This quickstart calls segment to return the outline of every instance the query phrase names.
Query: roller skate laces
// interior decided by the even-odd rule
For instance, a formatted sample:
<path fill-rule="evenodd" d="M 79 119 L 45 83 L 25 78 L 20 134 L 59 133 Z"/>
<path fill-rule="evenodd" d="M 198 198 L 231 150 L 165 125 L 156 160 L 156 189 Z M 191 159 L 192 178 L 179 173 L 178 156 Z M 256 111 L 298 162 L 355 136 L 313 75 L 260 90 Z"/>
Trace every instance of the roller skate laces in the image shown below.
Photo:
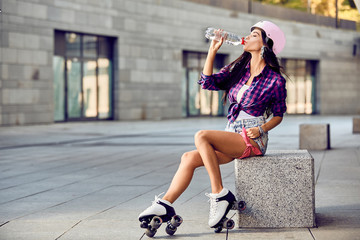
<path fill-rule="evenodd" d="M 160 193 L 159 195 L 155 195 L 155 197 L 153 201 L 152 202 L 151 206 L 150 206 L 146 209 L 140 214 L 139 218 L 142 217 L 140 216 L 145 214 L 143 213 L 151 212 L 151 210 L 153 210 L 160 201 L 161 200 L 160 196 L 164 194 L 164 192 Z"/>
<path fill-rule="evenodd" d="M 211 228 L 212 226 L 211 222 L 213 222 L 213 220 L 218 214 L 219 204 L 217 204 L 216 195 L 216 194 L 209 193 L 205 193 L 205 195 L 209 198 L 208 201 L 210 203 L 209 218 L 209 224 Z"/>
<path fill-rule="evenodd" d="M 228 189 L 224 188 L 223 189 L 220 193 L 216 194 L 209 193 L 205 194 L 209 199 L 210 204 L 209 219 L 209 227 L 213 227 L 219 223 L 226 215 L 229 211 L 231 207 L 230 205 L 235 201 L 235 197 L 233 195 Z"/>

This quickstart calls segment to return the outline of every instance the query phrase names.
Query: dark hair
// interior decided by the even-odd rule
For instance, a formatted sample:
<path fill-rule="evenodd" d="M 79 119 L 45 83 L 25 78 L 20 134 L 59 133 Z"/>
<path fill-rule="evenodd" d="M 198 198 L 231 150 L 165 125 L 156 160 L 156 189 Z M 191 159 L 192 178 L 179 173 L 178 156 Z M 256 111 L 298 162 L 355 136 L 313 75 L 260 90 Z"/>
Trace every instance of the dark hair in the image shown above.
<path fill-rule="evenodd" d="M 223 88 L 226 89 L 223 97 L 223 101 L 226 105 L 226 100 L 230 89 L 233 86 L 240 81 L 240 80 L 245 73 L 247 64 L 249 63 L 252 57 L 251 53 L 244 51 L 241 56 L 231 63 L 230 64 L 230 72 L 229 79 L 223 83 Z M 274 71 L 280 74 L 285 74 L 282 66 L 280 66 L 279 62 L 276 56 L 272 50 L 273 45 L 273 41 L 267 37 L 265 31 L 261 30 L 264 47 L 263 59 L 264 59 L 266 64 Z M 267 118 L 272 114 L 271 109 L 272 103 L 269 103 L 266 109 L 266 116 Z"/>

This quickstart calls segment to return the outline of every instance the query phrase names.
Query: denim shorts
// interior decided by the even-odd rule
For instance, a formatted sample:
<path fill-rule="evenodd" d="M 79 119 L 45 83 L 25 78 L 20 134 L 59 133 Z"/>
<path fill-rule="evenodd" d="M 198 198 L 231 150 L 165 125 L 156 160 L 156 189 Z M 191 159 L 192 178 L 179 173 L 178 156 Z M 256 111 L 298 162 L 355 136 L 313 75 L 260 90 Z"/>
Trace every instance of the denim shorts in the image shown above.
<path fill-rule="evenodd" d="M 256 118 L 237 120 L 232 123 L 228 122 L 227 127 L 226 125 L 225 131 L 231 132 L 240 133 L 242 132 L 242 128 L 244 125 L 245 129 L 246 129 L 260 126 L 266 122 L 265 117 L 261 116 Z M 259 148 L 263 155 L 267 152 L 266 151 L 268 143 L 268 132 L 264 133 L 259 137 L 257 138 L 252 138 L 252 140 L 256 142 L 258 144 Z"/>

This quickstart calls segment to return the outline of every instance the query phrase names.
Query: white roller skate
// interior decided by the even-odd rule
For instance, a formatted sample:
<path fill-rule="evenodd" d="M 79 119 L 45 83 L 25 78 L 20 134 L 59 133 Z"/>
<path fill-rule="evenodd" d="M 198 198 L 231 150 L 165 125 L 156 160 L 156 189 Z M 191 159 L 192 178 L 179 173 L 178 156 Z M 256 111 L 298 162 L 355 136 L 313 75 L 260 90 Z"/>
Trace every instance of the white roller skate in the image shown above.
<path fill-rule="evenodd" d="M 145 234 L 149 237 L 153 237 L 156 233 L 158 228 L 160 227 L 163 222 L 167 222 L 166 233 L 172 236 L 176 232 L 177 228 L 183 222 L 182 218 L 178 215 L 176 215 L 175 211 L 171 203 L 165 200 L 160 199 L 159 196 L 155 196 L 155 200 L 152 203 L 152 205 L 142 212 L 138 217 L 140 222 L 141 222 L 140 227 L 142 228 L 146 228 Z"/>
<path fill-rule="evenodd" d="M 211 228 L 215 228 L 215 233 L 221 232 L 223 228 L 229 229 L 233 229 L 236 223 L 232 219 L 228 219 L 226 216 L 230 210 L 244 210 L 246 206 L 244 201 L 237 202 L 235 197 L 228 189 L 224 188 L 221 192 L 217 194 L 206 194 L 209 198 L 210 204 L 209 221 L 208 223 Z"/>

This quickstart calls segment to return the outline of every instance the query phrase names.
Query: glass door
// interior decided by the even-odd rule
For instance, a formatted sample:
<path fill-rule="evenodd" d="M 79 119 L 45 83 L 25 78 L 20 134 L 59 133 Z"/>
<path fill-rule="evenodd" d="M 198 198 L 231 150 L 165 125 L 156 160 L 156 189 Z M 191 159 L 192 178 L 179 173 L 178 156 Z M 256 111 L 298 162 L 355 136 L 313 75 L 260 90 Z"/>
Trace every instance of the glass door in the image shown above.
<path fill-rule="evenodd" d="M 113 89 L 112 62 L 112 52 L 114 39 L 100 36 L 89 35 L 70 32 L 55 31 L 55 45 L 53 62 L 54 78 L 54 121 L 102 119 L 111 119 L 113 115 L 112 110 Z"/>
<path fill-rule="evenodd" d="M 67 99 L 67 115 L 68 119 L 81 118 L 82 100 L 81 66 L 81 62 L 80 62 L 75 59 L 71 60 L 67 60 L 67 93 L 66 91 Z"/>
<path fill-rule="evenodd" d="M 64 115 L 65 107 L 65 71 L 65 62 L 64 57 L 60 56 L 54 56 L 53 61 L 53 66 L 54 80 L 53 85 L 54 91 L 53 98 L 54 96 L 53 102 L 54 100 L 54 120 L 57 121 L 64 121 L 65 119 L 65 113 Z"/>
<path fill-rule="evenodd" d="M 224 107 L 222 103 L 222 97 L 223 91 L 210 91 L 202 89 L 200 85 L 197 83 L 200 77 L 201 72 L 205 62 L 207 54 L 200 52 L 191 52 L 185 51 L 183 54 L 183 71 L 184 75 L 183 80 L 183 91 L 182 95 L 183 107 L 183 116 L 224 116 Z M 213 72 L 217 72 L 220 68 L 224 66 L 226 55 L 221 54 L 217 54 L 214 64 L 214 68 Z"/>
<path fill-rule="evenodd" d="M 98 61 L 98 117 L 101 119 L 105 119 L 110 117 L 111 115 L 112 104 L 111 95 L 112 88 L 111 83 L 112 68 L 110 59 L 104 58 L 99 58 Z"/>
<path fill-rule="evenodd" d="M 287 114 L 311 114 L 316 113 L 316 105 L 315 101 L 316 97 L 315 95 L 316 91 L 316 71 L 317 61 L 310 60 L 294 59 L 282 59 L 282 64 L 284 67 L 286 72 L 290 79 L 286 82 L 287 94 Z"/>
<path fill-rule="evenodd" d="M 82 88 L 83 94 L 83 116 L 86 118 L 93 118 L 97 116 L 97 101 L 98 97 L 97 90 L 97 77 L 96 72 L 97 66 L 97 62 L 93 60 L 89 60 L 91 61 L 84 61 L 83 72 L 83 84 Z"/>

